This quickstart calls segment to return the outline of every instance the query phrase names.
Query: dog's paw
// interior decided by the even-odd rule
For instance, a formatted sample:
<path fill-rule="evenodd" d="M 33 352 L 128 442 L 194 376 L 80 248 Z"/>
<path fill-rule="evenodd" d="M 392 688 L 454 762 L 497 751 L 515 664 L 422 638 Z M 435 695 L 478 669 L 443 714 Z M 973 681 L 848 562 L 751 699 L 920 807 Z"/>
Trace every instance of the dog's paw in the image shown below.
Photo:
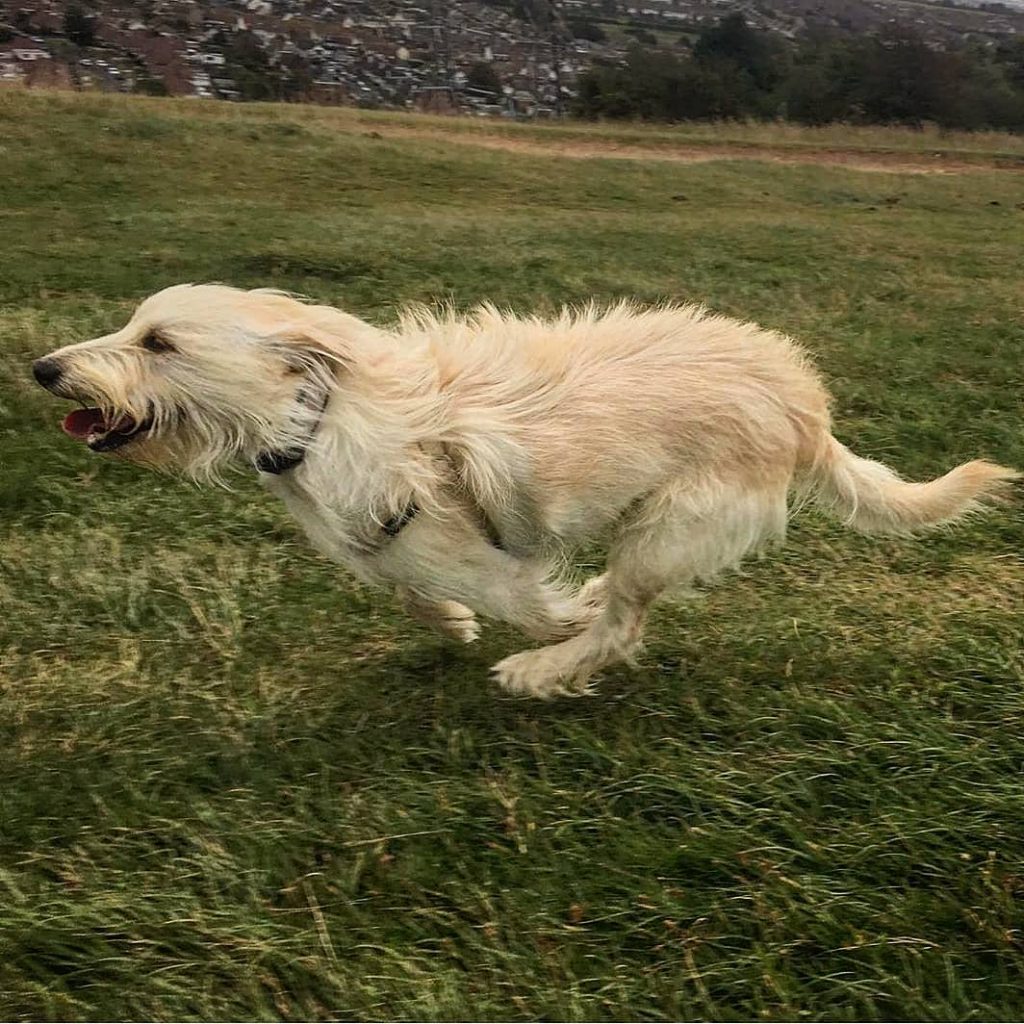
<path fill-rule="evenodd" d="M 586 581 L 577 593 L 576 598 L 578 602 L 586 611 L 590 618 L 594 617 L 603 609 L 607 602 L 607 574 L 602 574 Z"/>
<path fill-rule="evenodd" d="M 427 602 L 420 599 L 406 597 L 406 609 L 413 617 L 450 638 L 465 644 L 471 644 L 480 637 L 482 630 L 474 612 L 466 606 L 456 601 L 447 601 Z"/>
<path fill-rule="evenodd" d="M 470 611 L 467 615 L 451 616 L 445 616 L 440 625 L 441 631 L 448 636 L 465 644 L 472 644 L 481 637 L 482 629 L 474 614 Z"/>
<path fill-rule="evenodd" d="M 516 696 L 547 700 L 559 697 L 574 697 L 591 695 L 593 691 L 586 680 L 567 678 L 562 675 L 555 661 L 544 649 L 510 655 L 491 668 L 491 675 L 505 691 Z"/>

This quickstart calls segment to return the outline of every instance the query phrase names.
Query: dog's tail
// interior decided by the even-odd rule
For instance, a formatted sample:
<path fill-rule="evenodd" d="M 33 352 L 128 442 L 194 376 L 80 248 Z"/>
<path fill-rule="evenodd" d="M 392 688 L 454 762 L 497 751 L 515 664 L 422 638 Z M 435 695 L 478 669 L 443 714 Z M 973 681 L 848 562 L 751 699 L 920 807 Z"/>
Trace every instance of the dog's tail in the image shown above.
<path fill-rule="evenodd" d="M 982 460 L 966 462 L 931 482 L 918 483 L 905 481 L 883 464 L 857 456 L 833 437 L 827 434 L 812 468 L 809 483 L 816 501 L 842 518 L 845 524 L 863 533 L 906 535 L 956 520 L 980 507 L 985 499 L 998 498 L 1010 482 L 1022 476 L 1016 471 Z"/>

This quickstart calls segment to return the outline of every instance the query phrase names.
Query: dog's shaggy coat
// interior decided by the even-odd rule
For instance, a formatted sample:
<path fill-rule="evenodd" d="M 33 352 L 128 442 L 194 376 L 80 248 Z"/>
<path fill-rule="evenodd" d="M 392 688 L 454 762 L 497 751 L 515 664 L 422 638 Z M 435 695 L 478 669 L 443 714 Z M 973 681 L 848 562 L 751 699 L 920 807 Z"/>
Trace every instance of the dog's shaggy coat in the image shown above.
<path fill-rule="evenodd" d="M 831 435 L 828 394 L 802 351 L 785 336 L 685 305 L 642 310 L 629 304 L 564 312 L 556 319 L 520 318 L 486 306 L 465 317 L 413 309 L 392 329 L 380 329 L 331 307 L 311 305 L 274 291 L 181 285 L 144 300 L 128 324 L 114 334 L 63 348 L 36 362 L 35 375 L 51 392 L 98 407 L 69 415 L 65 428 L 97 449 L 215 479 L 230 460 L 261 466 L 266 452 L 298 452 L 291 468 L 262 475 L 321 550 L 370 582 L 394 586 L 413 615 L 466 642 L 479 635 L 475 613 L 508 621 L 547 646 L 510 656 L 494 667 L 498 681 L 510 692 L 543 697 L 584 692 L 593 673 L 636 649 L 649 605 L 667 588 L 707 580 L 784 534 L 792 497 L 813 498 L 863 533 L 907 534 L 956 519 L 1018 474 L 984 461 L 967 462 L 931 483 L 905 483 L 890 468 L 854 455 Z M 578 589 L 562 571 L 565 550 L 598 537 L 608 541 L 607 570 Z"/>

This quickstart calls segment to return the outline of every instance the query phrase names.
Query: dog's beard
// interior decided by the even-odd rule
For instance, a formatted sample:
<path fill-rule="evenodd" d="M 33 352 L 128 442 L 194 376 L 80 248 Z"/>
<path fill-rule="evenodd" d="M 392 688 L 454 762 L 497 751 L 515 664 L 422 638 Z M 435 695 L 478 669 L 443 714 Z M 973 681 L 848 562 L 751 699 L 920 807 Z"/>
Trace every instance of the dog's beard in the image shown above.
<path fill-rule="evenodd" d="M 63 423 L 65 432 L 85 442 L 91 451 L 150 469 L 186 476 L 201 482 L 223 483 L 223 472 L 227 464 L 247 451 L 242 436 L 225 425 L 212 422 L 209 417 L 190 418 L 187 411 L 178 409 L 173 418 L 148 417 L 140 422 L 134 416 L 127 414 L 97 417 L 95 408 L 85 408 L 70 413 Z"/>
<path fill-rule="evenodd" d="M 274 400 L 276 396 L 245 396 L 245 401 L 203 401 L 203 388 L 175 389 L 174 396 L 155 393 L 109 393 L 82 384 L 81 379 L 50 390 L 57 396 L 77 401 L 82 407 L 67 414 L 60 425 L 65 433 L 94 451 L 150 468 L 179 473 L 202 482 L 223 483 L 225 469 L 230 462 L 252 463 L 264 451 L 288 451 L 308 444 L 322 413 L 318 403 L 315 408 L 287 394 L 287 405 Z"/>

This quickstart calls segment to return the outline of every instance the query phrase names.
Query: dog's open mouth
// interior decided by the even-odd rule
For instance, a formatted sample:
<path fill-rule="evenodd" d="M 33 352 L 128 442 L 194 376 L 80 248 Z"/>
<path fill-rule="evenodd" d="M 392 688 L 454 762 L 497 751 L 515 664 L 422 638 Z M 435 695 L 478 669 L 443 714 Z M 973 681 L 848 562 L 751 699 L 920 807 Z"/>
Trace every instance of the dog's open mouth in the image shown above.
<path fill-rule="evenodd" d="M 71 411 L 62 422 L 62 429 L 70 436 L 85 442 L 91 450 L 99 452 L 115 450 L 145 436 L 154 424 L 151 416 L 139 421 L 126 414 L 109 419 L 98 407 L 88 407 Z"/>

